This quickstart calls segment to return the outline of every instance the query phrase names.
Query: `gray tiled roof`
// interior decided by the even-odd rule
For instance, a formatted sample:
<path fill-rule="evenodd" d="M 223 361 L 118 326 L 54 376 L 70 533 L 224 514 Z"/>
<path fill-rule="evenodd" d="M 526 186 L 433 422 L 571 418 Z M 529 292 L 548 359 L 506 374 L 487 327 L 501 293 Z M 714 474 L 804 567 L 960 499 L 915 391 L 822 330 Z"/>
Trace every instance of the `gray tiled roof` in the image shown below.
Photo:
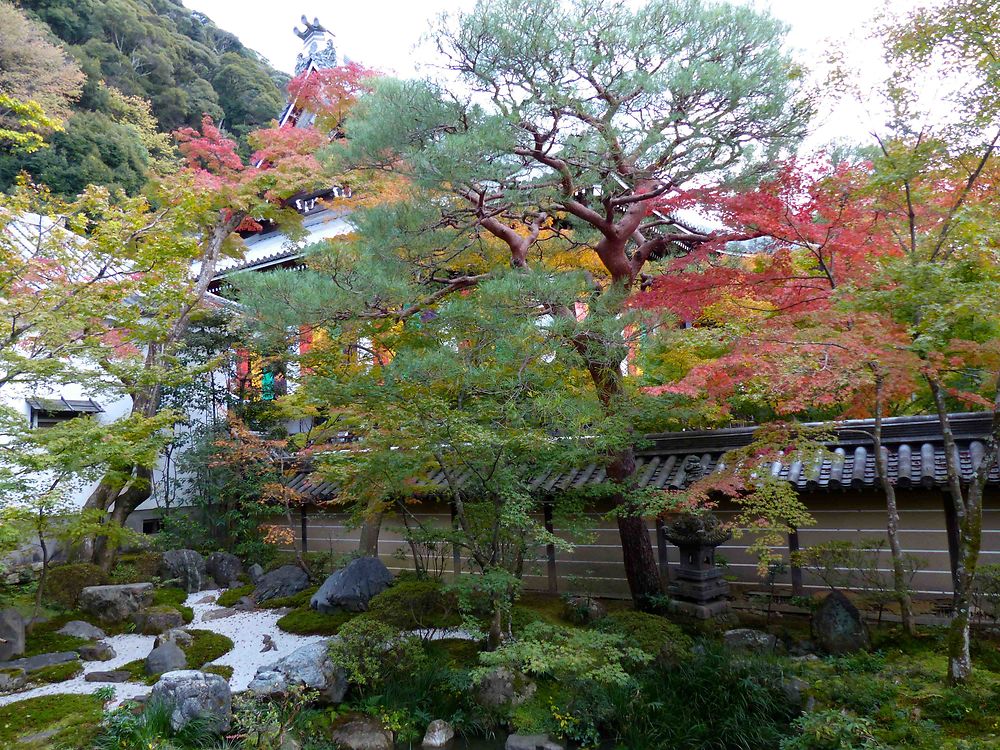
<path fill-rule="evenodd" d="M 751 443 L 754 428 L 733 428 L 716 430 L 675 432 L 646 436 L 636 456 L 636 476 L 639 486 L 666 489 L 681 489 L 697 478 L 716 470 L 722 457 L 727 451 Z M 805 472 L 801 463 L 774 463 L 772 471 L 804 492 L 877 488 L 875 461 L 870 434 L 874 424 L 869 420 L 856 420 L 837 424 L 837 443 L 829 446 L 835 456 L 824 460 L 818 471 Z M 940 428 L 935 417 L 922 416 L 886 419 L 883 428 L 883 445 L 887 452 L 890 479 L 900 488 L 921 487 L 927 488 L 944 487 L 947 482 L 945 456 Z M 968 481 L 983 454 L 990 425 L 990 414 L 954 414 L 951 419 L 958 447 L 963 481 Z M 544 474 L 534 480 L 531 487 L 542 495 L 606 482 L 605 468 L 597 463 L 574 470 Z M 309 500 L 329 500 L 337 494 L 335 486 L 306 469 L 291 477 L 290 486 Z M 445 489 L 446 481 L 442 471 L 427 475 L 419 484 L 424 491 L 433 492 L 435 488 Z M 989 475 L 990 485 L 1000 485 L 1000 467 L 994 466 Z"/>

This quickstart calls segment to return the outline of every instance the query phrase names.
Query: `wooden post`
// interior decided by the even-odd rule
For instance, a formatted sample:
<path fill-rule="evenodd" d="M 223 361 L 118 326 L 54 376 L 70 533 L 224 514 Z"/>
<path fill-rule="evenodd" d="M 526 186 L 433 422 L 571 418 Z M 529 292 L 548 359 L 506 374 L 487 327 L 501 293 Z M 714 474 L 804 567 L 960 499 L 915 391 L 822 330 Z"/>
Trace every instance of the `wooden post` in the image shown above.
<path fill-rule="evenodd" d="M 453 544 L 453 571 L 456 578 L 461 574 L 461 552 L 458 544 Z M 452 529 L 456 530 L 458 526 L 457 514 L 454 501 L 449 502 Z"/>
<path fill-rule="evenodd" d="M 953 589 L 953 605 L 959 588 L 958 560 L 959 556 L 959 526 L 954 501 L 948 491 L 942 493 L 949 558 Z"/>
<path fill-rule="evenodd" d="M 795 563 L 795 558 L 800 549 L 800 543 L 797 529 L 793 529 L 788 536 L 789 560 L 789 567 L 791 576 L 792 592 L 793 596 L 803 596 L 804 592 L 802 570 L 800 566 Z"/>
<path fill-rule="evenodd" d="M 665 583 L 669 582 L 668 551 L 667 541 L 664 521 L 658 518 L 656 521 L 656 536 L 659 572 L 662 580 Z"/>
<path fill-rule="evenodd" d="M 557 593 L 558 589 L 555 550 L 555 544 L 550 542 L 546 546 L 547 567 L 548 581 L 548 591 L 551 595 Z M 550 501 L 543 501 L 544 528 L 550 534 L 554 533 L 552 505 Z"/>
<path fill-rule="evenodd" d="M 308 549 L 307 511 L 304 505 L 300 509 L 300 523 L 301 545 L 303 554 L 307 553 Z"/>

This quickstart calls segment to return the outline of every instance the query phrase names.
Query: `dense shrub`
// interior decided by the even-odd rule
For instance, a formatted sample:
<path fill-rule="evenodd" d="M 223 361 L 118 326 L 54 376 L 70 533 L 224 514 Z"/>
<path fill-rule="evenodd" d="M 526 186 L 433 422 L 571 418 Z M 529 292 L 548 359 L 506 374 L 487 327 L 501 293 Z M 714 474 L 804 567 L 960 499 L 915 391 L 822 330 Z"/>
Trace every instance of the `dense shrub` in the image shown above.
<path fill-rule="evenodd" d="M 82 589 L 89 586 L 102 585 L 107 584 L 109 580 L 107 574 L 98 566 L 88 563 L 75 563 L 53 567 L 48 574 L 45 587 L 45 597 L 49 602 L 68 609 L 75 607 Z"/>
<path fill-rule="evenodd" d="M 407 636 L 397 628 L 368 614 L 362 614 L 343 624 L 336 639 L 330 641 L 330 651 L 333 661 L 344 668 L 350 682 L 364 692 L 378 690 L 390 676 L 416 675 L 426 663 L 426 657 L 418 638 Z"/>
<path fill-rule="evenodd" d="M 444 591 L 441 582 L 436 580 L 411 578 L 399 580 L 388 589 L 371 599 L 368 610 L 371 615 L 402 630 L 425 629 L 442 629 L 459 626 L 461 619 L 457 612 L 457 605 L 454 595 Z"/>
<path fill-rule="evenodd" d="M 799 732 L 796 736 L 784 740 L 780 746 L 781 750 L 889 750 L 873 736 L 874 723 L 869 719 L 838 710 L 823 710 L 806 714 L 796 720 L 795 725 Z"/>
<path fill-rule="evenodd" d="M 120 555 L 116 564 L 111 571 L 110 582 L 116 584 L 122 584 L 148 582 L 158 577 L 162 561 L 162 554 L 154 552 L 140 552 Z"/>
<path fill-rule="evenodd" d="M 746 654 L 736 658 L 718 643 L 702 642 L 690 657 L 672 665 L 659 660 L 637 676 L 638 689 L 621 689 L 608 691 L 608 732 L 630 750 L 642 750 L 668 747 L 674 750 L 722 750 L 732 748 L 744 750 L 773 750 L 791 732 L 790 723 L 799 710 L 789 702 L 783 688 L 784 674 L 780 665 L 772 659 Z"/>
<path fill-rule="evenodd" d="M 599 629 L 624 636 L 626 642 L 653 656 L 658 656 L 673 660 L 682 658 L 690 653 L 694 642 L 677 625 L 660 616 L 629 610 L 624 610 L 611 613 L 598 624 Z"/>

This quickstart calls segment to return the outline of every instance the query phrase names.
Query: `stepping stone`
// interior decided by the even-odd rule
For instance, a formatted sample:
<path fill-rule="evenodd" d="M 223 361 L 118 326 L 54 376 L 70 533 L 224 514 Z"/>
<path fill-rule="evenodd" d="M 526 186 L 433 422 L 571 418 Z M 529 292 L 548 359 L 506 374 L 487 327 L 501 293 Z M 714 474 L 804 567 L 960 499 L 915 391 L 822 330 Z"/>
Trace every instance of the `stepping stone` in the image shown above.
<path fill-rule="evenodd" d="M 208 622 L 233 616 L 239 613 L 239 610 L 232 608 L 223 608 L 211 611 L 204 613 L 201 619 L 202 622 Z"/>
<path fill-rule="evenodd" d="M 101 629 L 85 621 L 75 620 L 66 623 L 62 628 L 57 631 L 60 634 L 92 640 L 100 640 L 106 637 L 106 633 Z"/>
<path fill-rule="evenodd" d="M 95 671 L 86 674 L 84 678 L 86 682 L 113 683 L 123 683 L 132 679 L 132 675 L 129 671 L 123 670 L 112 670 L 110 671 Z"/>
<path fill-rule="evenodd" d="M 5 669 L 22 669 L 26 672 L 32 672 L 47 667 L 72 661 L 79 659 L 79 654 L 73 650 L 68 652 L 58 652 L 38 655 L 19 659 L 8 662 L 3 665 Z"/>

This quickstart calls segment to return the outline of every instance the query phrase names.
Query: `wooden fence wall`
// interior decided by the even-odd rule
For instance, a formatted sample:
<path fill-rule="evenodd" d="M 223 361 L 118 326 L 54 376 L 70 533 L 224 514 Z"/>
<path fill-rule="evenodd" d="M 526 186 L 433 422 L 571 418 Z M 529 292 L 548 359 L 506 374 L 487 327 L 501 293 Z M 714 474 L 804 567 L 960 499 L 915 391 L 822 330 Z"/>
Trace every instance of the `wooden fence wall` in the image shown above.
<path fill-rule="evenodd" d="M 585 538 L 575 539 L 572 551 L 556 550 L 554 557 L 554 582 L 558 591 L 585 591 L 609 597 L 627 597 L 618 532 L 614 519 L 601 512 L 589 513 Z M 942 494 L 938 491 L 899 491 L 902 548 L 923 561 L 913 586 L 926 597 L 950 596 L 952 586 Z M 805 500 L 817 524 L 799 531 L 800 547 L 836 539 L 858 540 L 883 537 L 885 533 L 885 502 L 879 492 L 866 491 L 811 494 Z M 345 514 L 307 512 L 305 530 L 309 552 L 350 553 L 358 548 L 359 531 L 348 527 Z M 739 584 L 759 589 L 763 583 L 758 576 L 756 558 L 746 552 L 751 538 L 745 535 L 721 546 L 718 552 Z M 409 549 L 402 535 L 402 523 L 390 516 L 383 522 L 378 553 L 389 568 L 397 571 L 413 568 Z M 982 563 L 1000 563 L 1000 496 L 995 491 L 988 496 L 984 516 Z M 526 569 L 525 586 L 533 590 L 549 590 L 551 569 L 545 548 L 539 549 Z M 678 548 L 657 538 L 654 524 L 650 522 L 650 542 L 658 556 L 664 576 L 678 563 Z M 424 522 L 450 526 L 450 513 L 446 505 L 428 503 L 414 508 L 415 514 Z M 807 592 L 823 585 L 806 571 L 803 580 Z M 446 553 L 445 570 L 452 573 L 454 566 L 450 552 Z M 299 522 L 294 529 L 297 542 L 301 543 L 302 526 Z M 779 579 L 779 585 L 790 586 L 790 573 Z M 732 516 L 732 510 L 722 507 L 718 513 L 724 518 Z M 888 574 L 888 559 L 881 564 Z M 780 550 L 787 560 L 786 546 Z"/>

